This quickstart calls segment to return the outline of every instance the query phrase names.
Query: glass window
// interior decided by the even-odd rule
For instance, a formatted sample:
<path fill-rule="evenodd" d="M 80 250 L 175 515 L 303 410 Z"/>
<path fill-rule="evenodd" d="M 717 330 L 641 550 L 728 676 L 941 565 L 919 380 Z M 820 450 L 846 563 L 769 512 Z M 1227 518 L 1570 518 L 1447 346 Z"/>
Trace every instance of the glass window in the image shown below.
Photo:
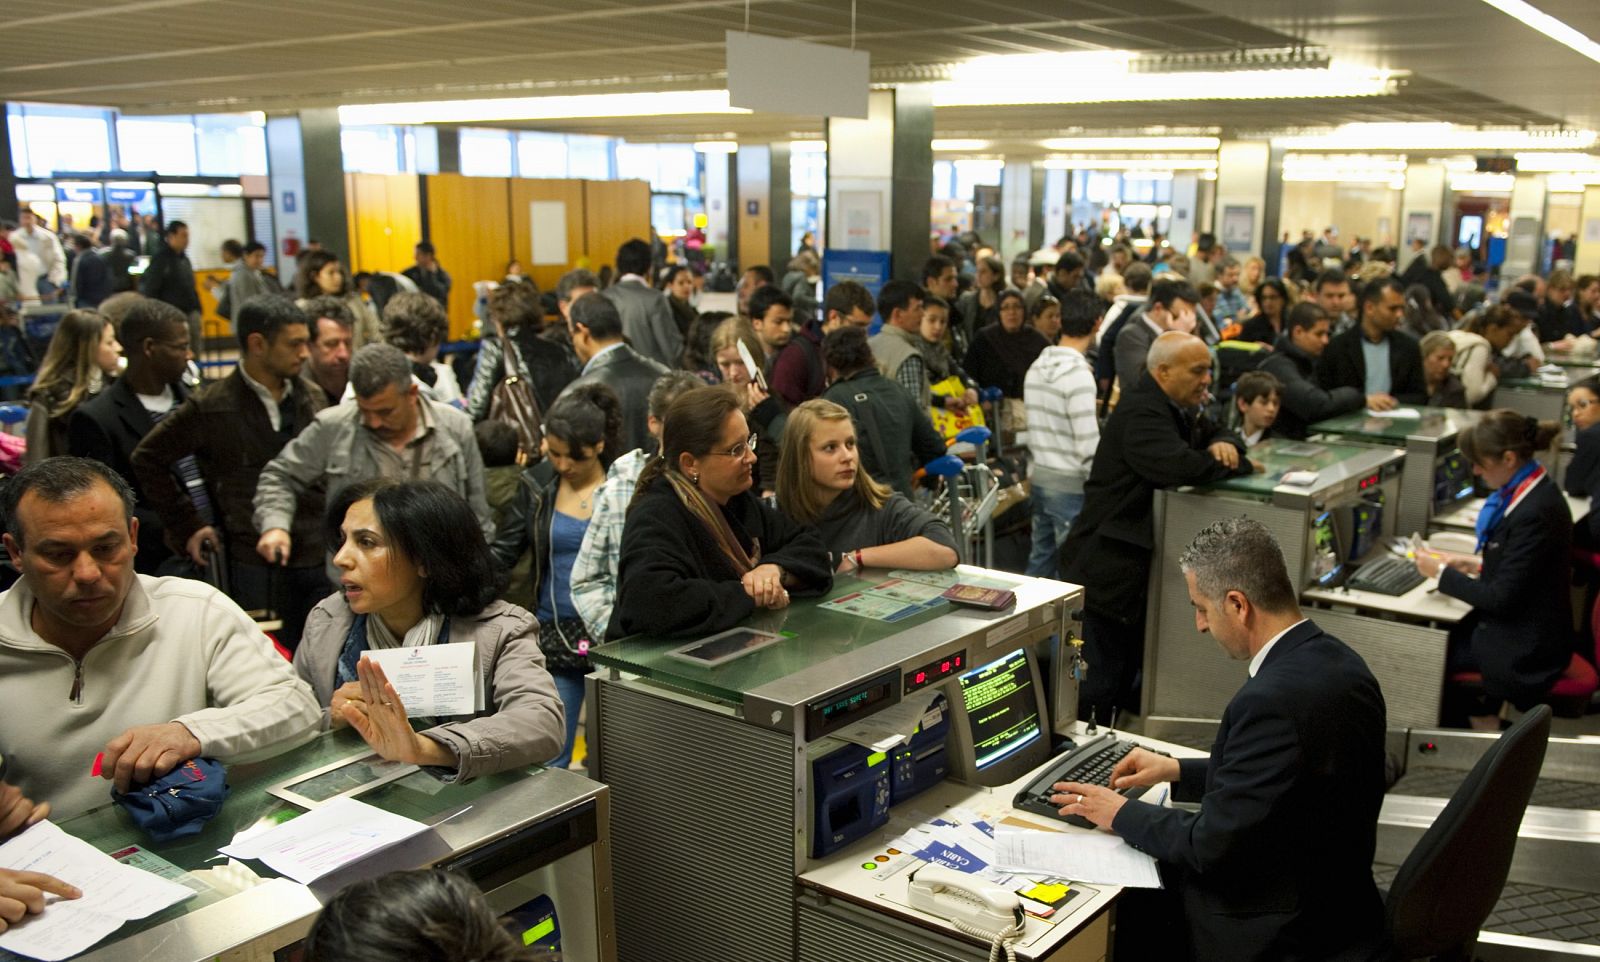
<path fill-rule="evenodd" d="M 936 160 L 934 164 L 933 187 L 933 199 L 951 200 L 958 198 L 955 192 L 955 167 L 953 161 L 943 160 Z"/>
<path fill-rule="evenodd" d="M 413 172 L 423 174 L 435 174 L 439 173 L 438 152 L 438 129 L 431 126 L 405 127 L 404 140 L 405 159 L 402 168 L 403 172 Z"/>
<path fill-rule="evenodd" d="M 242 114 L 224 115 L 197 115 L 194 120 L 198 151 L 198 173 L 207 176 L 236 176 L 267 173 L 265 150 L 264 127 L 256 126 L 249 115 Z"/>
<path fill-rule="evenodd" d="M 198 173 L 195 126 L 192 116 L 177 117 L 119 117 L 116 122 L 121 169 L 125 171 L 152 171 L 167 175 L 192 176 Z"/>
<path fill-rule="evenodd" d="M 513 147 L 511 131 L 476 128 L 460 128 L 459 133 L 459 149 L 460 173 L 470 176 L 513 177 Z"/>
<path fill-rule="evenodd" d="M 13 174 L 18 177 L 32 176 L 29 161 L 25 121 L 15 105 L 8 105 L 7 120 L 9 143 L 12 156 Z"/>
<path fill-rule="evenodd" d="M 392 126 L 346 126 L 341 129 L 341 144 L 344 170 L 353 172 L 393 174 L 402 172 L 400 168 L 399 129 Z"/>
<path fill-rule="evenodd" d="M 698 196 L 700 192 L 697 163 L 697 154 L 691 144 L 658 144 L 657 157 L 657 173 L 653 183 L 654 189 L 666 191 L 683 191 Z"/>
<path fill-rule="evenodd" d="M 996 186 L 1000 185 L 1004 162 L 1000 160 L 969 159 L 954 161 L 955 173 L 954 199 L 965 200 L 973 199 L 976 186 Z"/>
<path fill-rule="evenodd" d="M 105 171 L 111 169 L 111 154 L 105 112 L 99 110 L 77 115 L 25 108 L 22 118 L 26 131 L 29 165 L 33 176 L 48 176 L 54 171 Z"/>
<path fill-rule="evenodd" d="M 527 178 L 566 178 L 568 174 L 568 150 L 565 135 L 526 131 L 518 133 L 517 144 L 518 175 Z"/>
<path fill-rule="evenodd" d="M 792 152 L 790 157 L 791 165 L 790 176 L 792 197 L 825 197 L 827 190 L 827 156 L 825 152 Z M 935 179 L 936 192 L 938 185 L 938 174 L 936 168 Z"/>
<path fill-rule="evenodd" d="M 657 172 L 657 149 L 655 145 L 644 144 L 618 143 L 615 149 L 616 173 L 619 180 L 638 179 L 654 184 Z"/>
<path fill-rule="evenodd" d="M 608 180 L 617 179 L 612 154 L 612 140 L 602 137 L 572 135 L 567 137 L 567 155 L 569 170 L 576 172 L 585 179 L 596 180 Z"/>

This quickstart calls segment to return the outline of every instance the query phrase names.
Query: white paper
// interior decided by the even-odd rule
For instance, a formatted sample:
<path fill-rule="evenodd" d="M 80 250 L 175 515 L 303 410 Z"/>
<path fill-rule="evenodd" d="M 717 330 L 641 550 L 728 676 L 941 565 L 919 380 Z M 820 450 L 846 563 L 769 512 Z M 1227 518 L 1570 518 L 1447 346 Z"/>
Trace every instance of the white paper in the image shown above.
<path fill-rule="evenodd" d="M 18 954 L 51 962 L 81 953 L 115 931 L 128 921 L 143 918 L 193 896 L 193 890 L 150 873 L 118 862 L 47 821 L 35 824 L 0 847 L 0 868 L 45 873 L 76 886 L 84 893 L 78 900 L 65 900 L 50 896 L 44 912 L 28 918 L 0 934 L 0 947 Z"/>
<path fill-rule="evenodd" d="M 567 265 L 569 261 L 567 242 L 567 204 L 563 201 L 530 201 L 529 210 L 531 263 L 536 266 L 547 265 Z"/>
<path fill-rule="evenodd" d="M 1421 419 L 1421 412 L 1414 408 L 1397 408 L 1386 411 L 1379 411 L 1368 408 L 1366 412 L 1367 416 L 1375 418 L 1408 419 Z"/>
<path fill-rule="evenodd" d="M 938 724 L 940 718 L 926 719 L 931 704 L 940 691 L 936 686 L 908 695 L 900 703 L 880 710 L 864 719 L 835 732 L 833 737 L 877 751 L 887 751 L 908 741 L 925 719 L 929 727 Z"/>
<path fill-rule="evenodd" d="M 429 828 L 423 823 L 391 813 L 351 798 L 340 798 L 267 831 L 236 842 L 219 850 L 221 854 L 240 859 L 258 859 L 281 874 L 306 885 L 344 866 L 420 834 Z"/>
<path fill-rule="evenodd" d="M 470 715 L 482 709 L 481 698 L 476 680 L 475 663 L 476 645 L 468 642 L 383 649 L 370 649 L 363 654 L 378 664 L 398 693 L 409 717 Z"/>
<path fill-rule="evenodd" d="M 1060 832 L 1034 831 L 1003 825 L 997 827 L 995 837 L 996 867 L 1002 870 L 1023 873 L 1039 873 L 1080 882 L 1133 887 L 1160 888 L 1161 883 L 1155 859 L 1133 848 L 1119 837 L 1101 832 L 1078 831 Z"/>

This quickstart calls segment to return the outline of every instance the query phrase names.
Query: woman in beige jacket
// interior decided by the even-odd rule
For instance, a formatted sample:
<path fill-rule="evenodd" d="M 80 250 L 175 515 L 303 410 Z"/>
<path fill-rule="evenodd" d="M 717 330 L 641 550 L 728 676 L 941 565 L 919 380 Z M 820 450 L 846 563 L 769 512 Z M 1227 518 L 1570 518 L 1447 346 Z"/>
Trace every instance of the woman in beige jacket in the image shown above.
<path fill-rule="evenodd" d="M 497 601 L 494 563 L 471 510 L 459 494 L 436 482 L 374 480 L 346 488 L 329 508 L 329 543 L 338 546 L 333 562 L 341 574 L 339 593 L 324 600 L 310 614 L 294 661 L 298 673 L 312 686 L 330 727 L 351 725 L 382 758 L 428 766 L 447 780 L 462 780 L 546 761 L 561 751 L 564 734 L 563 707 L 538 645 L 538 621 L 524 609 Z M 364 655 L 368 650 L 450 643 L 472 644 L 483 693 L 480 711 L 434 720 L 432 726 L 415 731 L 403 701 L 378 665 Z"/>
<path fill-rule="evenodd" d="M 1450 372 L 1459 377 L 1465 389 L 1467 406 L 1475 408 L 1488 408 L 1501 376 L 1500 355 L 1528 322 L 1521 315 L 1504 306 L 1496 305 L 1473 317 L 1464 328 L 1447 332 L 1457 351 Z"/>

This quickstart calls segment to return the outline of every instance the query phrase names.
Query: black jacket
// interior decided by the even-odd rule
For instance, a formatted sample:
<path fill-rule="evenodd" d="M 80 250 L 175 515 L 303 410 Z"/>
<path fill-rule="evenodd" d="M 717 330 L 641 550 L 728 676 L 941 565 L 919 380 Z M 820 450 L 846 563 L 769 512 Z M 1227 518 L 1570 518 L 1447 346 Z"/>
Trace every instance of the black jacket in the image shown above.
<path fill-rule="evenodd" d="M 1258 314 L 1242 323 L 1241 331 L 1233 340 L 1264 343 L 1271 345 L 1277 340 L 1281 332 L 1274 330 L 1271 321 L 1263 314 Z"/>
<path fill-rule="evenodd" d="M 163 242 L 151 259 L 140 279 L 139 289 L 144 296 L 163 301 L 188 314 L 202 310 L 196 286 L 192 265 L 185 253 L 176 251 L 169 245 Z M 200 345 L 192 345 L 197 351 Z"/>
<path fill-rule="evenodd" d="M 1471 604 L 1471 653 L 1483 676 L 1486 691 L 1525 710 L 1541 701 L 1569 663 L 1572 646 L 1571 608 L 1569 595 L 1572 525 L 1570 512 L 1552 478 L 1547 477 L 1529 489 L 1522 502 L 1499 523 L 1484 548 L 1482 574 L 1476 579 L 1448 567 L 1441 573 L 1439 591 Z"/>
<path fill-rule="evenodd" d="M 1318 366 L 1318 380 L 1323 388 L 1352 387 L 1366 395 L 1366 367 L 1362 346 L 1363 332 L 1360 323 L 1332 338 Z M 1388 335 L 1391 382 L 1390 394 L 1402 404 L 1425 405 L 1429 399 L 1418 342 L 1408 334 L 1397 330 Z"/>
<path fill-rule="evenodd" d="M 1275 351 L 1261 362 L 1259 369 L 1275 376 L 1284 385 L 1281 407 L 1272 431 L 1278 436 L 1304 440 L 1310 425 L 1329 418 L 1361 409 L 1366 402 L 1362 388 L 1342 386 L 1328 390 L 1315 381 L 1316 360 L 1299 349 L 1287 335 L 1278 340 Z"/>
<path fill-rule="evenodd" d="M 622 419 L 621 453 L 648 445 L 651 439 L 648 430 L 648 395 L 656 380 L 669 371 L 664 365 L 640 354 L 627 344 L 620 345 L 590 359 L 587 369 L 563 390 L 562 395 L 583 384 L 598 383 L 611 387 L 621 401 Z"/>
<path fill-rule="evenodd" d="M 1136 802 L 1121 806 L 1112 828 L 1132 845 L 1160 860 L 1165 881 L 1180 897 L 1195 959 L 1234 962 L 1292 962 L 1299 959 L 1355 962 L 1384 957 L 1384 910 L 1372 874 L 1377 820 L 1385 788 L 1385 704 L 1378 684 L 1359 655 L 1308 620 L 1279 637 L 1255 676 L 1244 683 L 1225 709 L 1209 758 L 1183 759 L 1174 799 L 1202 802 L 1199 813 Z"/>
<path fill-rule="evenodd" d="M 1600 505 L 1600 454 L 1600 423 L 1576 433 L 1575 452 L 1566 469 L 1562 485 L 1567 493 L 1576 497 L 1590 497 L 1592 505 Z M 1600 543 L 1600 511 L 1591 510 L 1586 518 L 1591 543 Z"/>
<path fill-rule="evenodd" d="M 1151 516 L 1155 489 L 1206 483 L 1250 471 L 1243 441 L 1209 424 L 1197 424 L 1192 413 L 1181 411 L 1147 373 L 1127 392 L 1105 424 L 1085 489 L 1085 503 L 1060 551 L 1062 579 L 1085 586 L 1085 607 L 1121 622 L 1134 623 L 1143 617 L 1154 534 Z M 1240 467 L 1231 471 L 1205 450 L 1217 440 L 1229 441 L 1239 450 Z"/>
<path fill-rule="evenodd" d="M 658 637 L 710 635 L 738 625 L 755 611 L 754 603 L 745 592 L 739 577 L 702 523 L 689 514 L 666 479 L 655 479 L 629 508 L 621 545 L 615 607 L 607 635 L 612 639 L 640 633 Z M 816 527 L 797 524 L 747 492 L 733 498 L 722 510 L 732 529 L 749 550 L 753 538 L 761 543 L 759 563 L 774 563 L 800 581 L 789 589 L 791 596 L 822 594 L 832 586 L 832 575 L 828 556 Z"/>
<path fill-rule="evenodd" d="M 857 449 L 863 468 L 874 478 L 909 496 L 912 492 L 914 471 L 947 452 L 943 438 L 932 425 L 930 415 L 902 385 L 885 377 L 874 368 L 868 368 L 836 381 L 823 392 L 822 397 L 839 404 L 850 412 L 858 435 Z"/>
<path fill-rule="evenodd" d="M 507 339 L 516 353 L 516 360 L 531 382 L 541 413 L 547 412 L 561 393 L 579 374 L 579 367 L 571 349 L 519 325 Z M 476 422 L 486 418 L 492 405 L 494 390 L 506 376 L 507 368 L 502 339 L 497 336 L 485 336 L 481 340 L 470 384 L 467 391 L 466 412 Z"/>
<path fill-rule="evenodd" d="M 73 289 L 74 306 L 81 308 L 95 308 L 115 291 L 114 283 L 110 269 L 101 255 L 91 249 L 78 252 L 74 268 Z"/>
<path fill-rule="evenodd" d="M 160 564 L 172 554 L 164 543 L 164 529 L 151 497 L 143 488 L 132 465 L 133 451 L 156 424 L 125 378 L 118 378 L 100 394 L 73 411 L 68 422 L 68 453 L 101 461 L 128 481 L 136 497 L 135 514 L 140 524 L 138 539 L 139 551 L 135 567 L 139 573 L 155 574 Z M 175 410 L 188 400 L 189 392 L 179 380 L 171 385 L 175 398 Z"/>
<path fill-rule="evenodd" d="M 1456 302 L 1440 271 L 1433 269 L 1427 256 L 1417 256 L 1402 274 L 1400 279 L 1407 286 L 1419 284 L 1428 289 L 1431 300 L 1436 311 L 1448 320 L 1454 317 Z"/>
<path fill-rule="evenodd" d="M 135 448 L 130 459 L 142 491 L 162 519 L 169 548 L 181 553 L 190 537 L 204 524 L 171 470 L 179 458 L 193 454 L 202 473 L 231 560 L 235 563 L 265 565 L 255 549 L 259 536 L 253 521 L 255 484 L 266 464 L 326 406 L 322 393 L 308 391 L 300 380 L 294 384 L 287 434 L 275 433 L 262 403 L 237 368 L 226 377 L 203 388 L 154 427 Z M 315 567 L 324 564 L 323 510 L 325 492 L 318 488 L 297 499 L 291 530 L 291 567 Z"/>

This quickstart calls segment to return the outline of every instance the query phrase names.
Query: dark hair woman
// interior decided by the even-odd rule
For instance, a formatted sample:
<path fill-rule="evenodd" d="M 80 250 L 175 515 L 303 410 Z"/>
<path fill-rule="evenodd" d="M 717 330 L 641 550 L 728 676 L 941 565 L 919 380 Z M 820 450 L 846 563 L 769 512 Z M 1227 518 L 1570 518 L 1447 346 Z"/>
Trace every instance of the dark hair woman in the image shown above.
<path fill-rule="evenodd" d="M 520 962 L 544 962 L 551 954 L 523 948 L 503 925 L 472 883 L 462 876 L 444 870 L 424 869 L 396 872 L 356 882 L 340 890 L 326 905 L 313 923 L 305 943 L 307 962 Z"/>
<path fill-rule="evenodd" d="M 693 272 L 685 265 L 680 264 L 668 267 L 660 274 L 659 289 L 667 294 L 674 321 L 681 335 L 685 340 L 685 358 L 687 358 L 689 334 L 699 313 L 691 302 L 695 289 Z"/>
<path fill-rule="evenodd" d="M 1600 504 L 1595 498 L 1600 494 L 1600 379 L 1588 378 L 1570 387 L 1567 396 L 1567 409 L 1574 431 L 1575 451 L 1566 469 L 1563 485 L 1568 494 L 1578 497 L 1590 497 L 1592 504 Z M 1589 547 L 1600 546 L 1600 511 L 1590 510 L 1585 528 L 1575 534 L 1575 540 Z"/>
<path fill-rule="evenodd" d="M 983 387 L 1000 387 L 1007 398 L 1021 398 L 1023 382 L 1028 368 L 1050 343 L 1038 330 L 1026 324 L 1026 310 L 1024 298 L 1020 292 L 1008 289 L 999 295 L 997 310 L 999 320 L 977 331 L 964 362 L 969 374 Z"/>
<path fill-rule="evenodd" d="M 578 385 L 558 399 L 544 419 L 543 458 L 521 474 L 516 494 L 507 506 L 491 550 L 498 566 L 508 573 L 531 548 L 531 581 L 540 631 L 540 644 L 565 706 L 567 723 L 563 751 L 550 762 L 551 767 L 568 767 L 580 709 L 584 699 L 583 677 L 590 669 L 587 653 L 592 640 L 571 598 L 571 572 L 588 529 L 597 491 L 621 447 L 622 404 L 610 387 L 595 383 Z"/>
<path fill-rule="evenodd" d="M 791 592 L 817 594 L 832 586 L 829 559 L 816 529 L 789 520 L 750 493 L 757 439 L 750 431 L 737 394 L 726 386 L 688 390 L 668 407 L 663 426 L 660 455 L 646 466 L 628 511 L 620 555 L 616 604 L 607 634 L 613 638 L 638 633 L 660 636 L 713 633 L 738 625 L 758 608 L 786 607 Z"/>
<path fill-rule="evenodd" d="M 1420 553 L 1415 562 L 1422 575 L 1439 578 L 1439 592 L 1472 604 L 1473 612 L 1452 631 L 1448 660 L 1451 671 L 1481 671 L 1484 689 L 1464 707 L 1473 729 L 1498 730 L 1500 705 L 1507 700 L 1523 711 L 1543 700 L 1553 682 L 1562 676 L 1571 658 L 1570 550 L 1572 538 L 1571 512 L 1534 454 L 1548 448 L 1560 429 L 1554 422 L 1542 422 L 1505 408 L 1488 412 L 1480 422 L 1461 431 L 1459 446 L 1477 474 L 1492 491 L 1477 520 L 1478 549 L 1483 559 L 1431 553 Z"/>
<path fill-rule="evenodd" d="M 295 278 L 296 305 L 304 309 L 312 299 L 324 296 L 336 298 L 348 308 L 354 318 L 352 352 L 360 347 L 380 340 L 380 319 L 377 311 L 350 282 L 337 254 L 326 250 L 314 250 L 307 253 L 297 267 Z"/>
<path fill-rule="evenodd" d="M 495 564 L 470 507 L 459 494 L 438 482 L 375 480 L 348 486 L 334 499 L 327 516 L 327 537 L 340 573 L 340 592 L 322 601 L 309 615 L 293 664 L 326 709 L 325 722 L 332 726 L 351 725 L 382 758 L 450 770 L 450 780 L 462 780 L 545 761 L 559 751 L 563 717 L 559 698 L 539 649 L 537 621 L 523 609 L 496 600 Z M 404 704 L 378 664 L 363 655 L 372 650 L 450 643 L 475 645 L 485 704 L 483 711 L 440 719 L 440 724 L 414 732 Z"/>
<path fill-rule="evenodd" d="M 1245 322 L 1237 340 L 1258 342 L 1272 345 L 1286 328 L 1286 321 L 1290 304 L 1290 299 L 1287 288 L 1279 278 L 1266 278 L 1257 286 L 1256 295 L 1257 313 Z"/>
<path fill-rule="evenodd" d="M 112 323 L 106 316 L 95 310 L 74 310 L 63 316 L 52 337 L 43 361 L 29 392 L 29 412 L 26 424 L 26 463 L 33 464 L 52 456 L 67 453 L 67 423 L 74 409 L 98 395 L 117 373 L 122 350 Z"/>

